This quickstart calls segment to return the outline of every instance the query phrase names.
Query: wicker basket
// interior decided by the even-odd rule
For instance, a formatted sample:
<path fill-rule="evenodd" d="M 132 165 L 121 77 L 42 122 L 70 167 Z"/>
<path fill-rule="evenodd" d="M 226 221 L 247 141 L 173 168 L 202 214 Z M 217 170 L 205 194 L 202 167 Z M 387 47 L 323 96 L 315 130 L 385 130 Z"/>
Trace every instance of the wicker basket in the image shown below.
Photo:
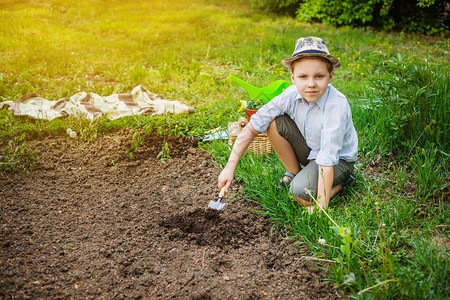
<path fill-rule="evenodd" d="M 248 148 L 253 154 L 261 154 L 272 153 L 273 149 L 266 134 L 260 134 L 256 136 L 250 144 Z M 236 139 L 238 135 L 247 124 L 247 118 L 241 118 L 236 122 L 232 122 L 228 124 L 228 141 L 229 145 L 232 145 Z"/>

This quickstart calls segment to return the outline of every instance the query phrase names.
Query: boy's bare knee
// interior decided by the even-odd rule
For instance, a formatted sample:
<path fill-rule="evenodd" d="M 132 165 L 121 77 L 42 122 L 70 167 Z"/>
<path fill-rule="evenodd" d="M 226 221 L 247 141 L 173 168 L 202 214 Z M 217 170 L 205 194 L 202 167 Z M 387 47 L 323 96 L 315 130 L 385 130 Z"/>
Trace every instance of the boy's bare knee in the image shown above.
<path fill-rule="evenodd" d="M 269 139 L 272 143 L 277 141 L 277 140 L 280 136 L 278 132 L 278 131 L 275 120 L 270 123 L 268 128 L 266 132 L 267 135 Z"/>
<path fill-rule="evenodd" d="M 266 133 L 269 134 L 272 132 L 277 132 L 277 128 L 275 120 L 274 120 L 271 122 L 270 123 Z"/>

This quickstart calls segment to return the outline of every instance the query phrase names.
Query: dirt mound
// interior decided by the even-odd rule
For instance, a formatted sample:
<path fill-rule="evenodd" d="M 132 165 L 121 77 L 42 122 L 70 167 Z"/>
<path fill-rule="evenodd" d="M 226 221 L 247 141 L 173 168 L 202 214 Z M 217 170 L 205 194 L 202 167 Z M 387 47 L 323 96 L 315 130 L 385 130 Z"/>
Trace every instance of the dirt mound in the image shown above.
<path fill-rule="evenodd" d="M 200 246 L 214 246 L 226 250 L 230 248 L 238 248 L 248 244 L 249 240 L 255 237 L 258 233 L 255 227 L 249 224 L 247 219 L 242 220 L 232 217 L 226 218 L 222 218 L 219 211 L 210 209 L 197 208 L 193 211 L 174 216 L 163 220 L 160 224 L 172 230 L 170 238 L 181 240 L 193 241 Z"/>
<path fill-rule="evenodd" d="M 29 148 L 39 153 L 36 166 L 25 173 L 11 173 L 0 178 L 0 298 L 91 298 L 118 299 L 125 298 L 164 299 L 168 298 L 197 299 L 298 299 L 337 298 L 333 287 L 320 281 L 324 273 L 310 262 L 303 260 L 300 253 L 287 242 L 274 234 L 266 217 L 249 211 L 253 207 L 242 199 L 240 188 L 236 185 L 225 199 L 229 201 L 221 213 L 207 208 L 209 201 L 218 199 L 217 178 L 220 170 L 216 168 L 209 154 L 197 148 L 196 142 L 188 139 L 144 136 L 144 142 L 134 152 L 131 160 L 124 149 L 129 148 L 134 132 L 123 130 L 88 142 L 64 138 L 57 138 L 31 143 Z M 164 142 L 168 142 L 171 159 L 164 163 L 157 158 Z"/>

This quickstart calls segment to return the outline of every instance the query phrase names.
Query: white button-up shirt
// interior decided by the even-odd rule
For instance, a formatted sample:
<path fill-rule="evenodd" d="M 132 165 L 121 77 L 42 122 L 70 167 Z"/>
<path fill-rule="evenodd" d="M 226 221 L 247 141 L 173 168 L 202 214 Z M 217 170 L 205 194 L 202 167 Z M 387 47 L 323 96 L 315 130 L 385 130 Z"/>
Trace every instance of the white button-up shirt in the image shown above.
<path fill-rule="evenodd" d="M 295 122 L 311 150 L 308 159 L 312 160 L 315 159 L 317 164 L 324 166 L 332 166 L 337 165 L 340 159 L 350 162 L 355 162 L 357 155 L 358 137 L 352 121 L 352 116 L 350 107 L 345 96 L 330 84 L 327 90 L 322 97 L 315 102 L 308 104 L 299 94 L 294 85 L 288 87 L 285 91 L 258 110 L 251 118 L 250 122 L 255 129 L 262 133 L 266 132 L 269 125 L 276 117 L 287 113 Z"/>

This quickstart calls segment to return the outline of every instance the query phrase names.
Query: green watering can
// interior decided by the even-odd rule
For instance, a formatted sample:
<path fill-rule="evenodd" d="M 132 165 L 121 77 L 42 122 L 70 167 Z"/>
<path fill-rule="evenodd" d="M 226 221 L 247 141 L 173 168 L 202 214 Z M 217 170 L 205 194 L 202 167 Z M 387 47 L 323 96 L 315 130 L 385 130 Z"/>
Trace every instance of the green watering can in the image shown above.
<path fill-rule="evenodd" d="M 235 82 L 247 91 L 252 99 L 262 100 L 265 103 L 269 102 L 273 98 L 281 93 L 286 88 L 292 84 L 287 81 L 283 80 L 278 80 L 273 82 L 267 86 L 260 88 L 254 86 L 230 74 L 229 78 Z"/>

